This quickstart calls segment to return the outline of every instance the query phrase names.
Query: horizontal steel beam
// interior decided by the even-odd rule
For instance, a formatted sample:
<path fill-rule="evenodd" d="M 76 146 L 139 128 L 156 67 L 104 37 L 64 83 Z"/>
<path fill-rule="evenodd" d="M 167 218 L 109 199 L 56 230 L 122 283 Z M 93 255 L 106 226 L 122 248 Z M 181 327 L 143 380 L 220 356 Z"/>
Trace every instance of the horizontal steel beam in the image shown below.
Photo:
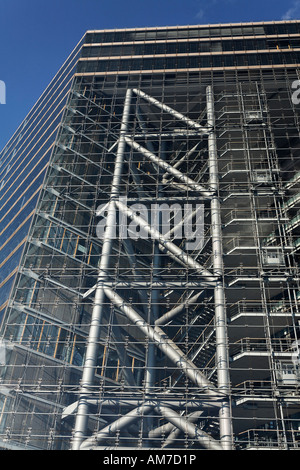
<path fill-rule="evenodd" d="M 189 136 L 189 137 L 193 136 L 198 137 L 204 134 L 203 133 L 202 131 L 192 131 L 181 129 L 177 131 L 175 130 L 168 132 L 162 132 L 152 133 L 150 132 L 146 134 L 147 133 L 139 134 L 134 134 L 135 139 L 136 138 L 145 138 L 146 135 L 147 138 L 157 138 L 155 139 L 164 138 L 185 137 Z M 130 137 L 129 133 L 127 137 Z"/>
<path fill-rule="evenodd" d="M 146 401 L 154 406 L 162 405 L 165 406 L 170 406 L 179 410 L 201 410 L 215 408 L 220 408 L 221 404 L 221 400 L 212 400 L 206 396 L 202 400 L 197 394 L 197 398 L 186 400 L 188 401 L 177 399 L 167 399 L 164 397 L 160 398 L 156 397 Z M 111 407 L 111 408 L 120 406 L 129 408 L 142 406 L 145 402 L 145 400 L 141 398 L 119 398 L 94 399 L 92 398 L 86 400 L 92 406 Z M 64 408 L 62 414 L 62 420 L 76 412 L 78 405 L 78 401 L 76 401 Z"/>
<path fill-rule="evenodd" d="M 204 278 L 203 280 L 187 281 L 122 281 L 101 281 L 101 285 L 105 287 L 109 287 L 127 289 L 131 290 L 136 289 L 143 289 L 147 290 L 152 289 L 184 289 L 207 288 L 213 288 L 215 285 L 215 281 L 209 281 Z M 98 284 L 97 284 L 83 294 L 82 297 L 84 299 L 88 297 L 94 293 L 96 289 Z"/>

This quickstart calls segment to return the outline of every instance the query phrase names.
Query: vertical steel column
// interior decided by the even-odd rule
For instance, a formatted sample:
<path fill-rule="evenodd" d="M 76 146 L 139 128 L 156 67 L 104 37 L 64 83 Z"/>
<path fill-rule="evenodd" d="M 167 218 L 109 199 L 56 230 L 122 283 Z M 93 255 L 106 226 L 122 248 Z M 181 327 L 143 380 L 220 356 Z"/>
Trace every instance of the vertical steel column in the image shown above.
<path fill-rule="evenodd" d="M 102 252 L 99 268 L 98 281 L 95 296 L 90 328 L 87 343 L 85 363 L 84 366 L 78 407 L 74 431 L 72 446 L 72 450 L 79 450 L 80 445 L 86 435 L 88 420 L 88 412 L 89 406 L 87 401 L 93 384 L 96 364 L 98 347 L 105 294 L 103 288 L 103 281 L 106 279 L 116 221 L 116 211 L 115 202 L 119 194 L 119 190 L 123 166 L 123 160 L 126 143 L 125 136 L 128 127 L 129 115 L 131 103 L 132 90 L 128 89 L 126 94 L 120 132 L 111 191 L 110 201 L 108 207 L 107 223 L 103 241 Z"/>
<path fill-rule="evenodd" d="M 156 355 L 156 347 L 155 343 L 149 341 L 148 345 L 147 366 L 145 373 L 145 393 L 147 397 L 152 394 L 154 390 L 156 370 L 155 371 Z M 151 304 L 148 323 L 154 327 L 156 321 L 159 316 L 159 305 L 160 295 L 159 290 L 153 288 L 151 291 Z M 159 279 L 159 270 L 161 262 L 161 254 L 158 242 L 155 239 L 153 250 L 153 279 L 154 281 Z M 160 167 L 157 167 L 158 191 L 158 197 L 162 196 L 162 185 L 160 178 L 162 172 Z M 147 417 L 146 421 L 150 430 L 153 426 L 153 417 Z M 161 231 L 161 214 L 159 214 L 159 222 L 158 220 L 159 231 Z M 153 146 L 151 142 L 150 148 L 153 150 Z M 151 440 L 147 443 L 151 446 Z"/>
<path fill-rule="evenodd" d="M 208 142 L 209 162 L 210 186 L 213 191 L 213 195 L 211 199 L 211 230 L 214 273 L 218 278 L 214 291 L 215 311 L 216 345 L 216 361 L 218 377 L 218 386 L 220 393 L 224 392 L 227 398 L 222 404 L 219 415 L 220 421 L 220 438 L 223 449 L 231 450 L 232 444 L 231 408 L 228 400 L 230 387 L 227 335 L 227 322 L 225 304 L 225 296 L 223 284 L 223 251 L 221 217 L 221 207 L 218 194 L 219 185 L 218 172 L 217 147 L 216 141 L 215 126 L 214 100 L 212 88 L 210 85 L 206 90 L 207 108 L 207 125 L 209 128 Z"/>

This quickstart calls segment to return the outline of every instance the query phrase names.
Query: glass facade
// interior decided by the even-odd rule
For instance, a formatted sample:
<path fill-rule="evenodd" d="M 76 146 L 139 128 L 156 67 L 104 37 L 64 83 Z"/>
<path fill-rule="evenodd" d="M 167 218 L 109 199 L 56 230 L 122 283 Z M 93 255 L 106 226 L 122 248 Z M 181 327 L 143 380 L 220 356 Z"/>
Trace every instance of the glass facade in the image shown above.
<path fill-rule="evenodd" d="M 77 62 L 81 46 L 78 45 L 37 102 L 0 154 L 0 198 L 1 202 L 0 219 L 0 264 L 1 268 L 0 275 L 0 320 L 7 303 L 8 297 L 15 278 L 15 274 L 19 264 L 24 244 L 27 238 L 32 219 L 49 162 L 68 93 L 72 82 L 74 71 L 74 66 Z"/>
<path fill-rule="evenodd" d="M 299 21 L 289 22 L 88 32 L 10 142 L 1 153 L 0 185 L 10 210 L 0 213 L 3 234 L 1 268 L 3 317 L 1 332 L 0 447 L 11 449 L 189 449 L 194 450 L 299 449 L 299 245 L 299 106 L 294 96 L 299 78 Z"/>

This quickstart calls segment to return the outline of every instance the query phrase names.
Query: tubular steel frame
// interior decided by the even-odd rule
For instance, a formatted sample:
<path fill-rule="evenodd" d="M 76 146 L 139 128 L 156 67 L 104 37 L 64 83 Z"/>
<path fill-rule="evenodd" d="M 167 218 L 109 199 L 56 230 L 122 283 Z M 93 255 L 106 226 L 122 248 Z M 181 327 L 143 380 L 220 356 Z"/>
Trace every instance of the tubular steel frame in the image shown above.
<path fill-rule="evenodd" d="M 292 106 L 289 86 L 297 74 L 286 70 L 273 75 L 260 71 L 246 75 L 226 72 L 220 77 L 208 75 L 188 74 L 153 73 L 148 75 L 76 77 L 72 86 L 51 157 L 48 170 L 1 331 L 0 433 L 3 448 L 144 449 L 229 449 L 268 448 L 293 449 L 299 447 L 299 286 L 299 121 L 299 113 Z M 193 226 L 201 209 L 204 223 L 203 244 L 190 250 L 185 236 L 177 237 L 178 230 Z M 163 209 L 166 204 L 173 209 L 166 231 Z M 159 216 L 153 219 L 142 210 L 153 206 Z M 182 218 L 181 206 L 191 209 Z M 133 237 L 123 237 L 126 226 Z"/>
<path fill-rule="evenodd" d="M 172 426 L 167 428 L 170 433 L 169 442 L 172 434 L 176 435 L 175 429 L 183 431 L 199 441 L 204 448 L 219 450 L 231 450 L 232 444 L 230 389 L 227 337 L 227 329 L 222 260 L 223 253 L 222 244 L 220 204 L 218 196 L 218 176 L 213 94 L 211 87 L 207 87 L 207 126 L 203 126 L 137 89 L 127 91 L 124 106 L 110 198 L 108 205 L 107 228 L 104 238 L 97 285 L 94 291 L 95 298 L 88 340 L 86 357 L 83 369 L 82 387 L 77 407 L 75 430 L 73 440 L 73 450 L 97 448 L 100 441 L 125 427 L 133 421 L 154 411 L 166 419 Z M 130 304 L 111 288 L 105 285 L 107 268 L 109 264 L 117 209 L 126 216 L 138 223 L 158 244 L 158 248 L 177 258 L 186 268 L 195 269 L 204 281 L 203 288 L 207 282 L 214 286 L 216 343 L 216 363 L 218 374 L 217 387 L 213 384 L 158 325 L 163 325 L 181 312 L 189 302 L 196 302 L 200 294 L 196 294 L 186 301 L 181 303 L 174 309 L 161 317 L 154 316 L 154 310 L 148 324 L 143 318 Z M 89 392 L 92 385 L 97 356 L 97 343 L 99 339 L 103 305 L 105 296 L 153 343 L 152 348 L 156 346 L 168 357 L 175 367 L 179 370 L 197 386 L 203 395 L 203 403 L 220 408 L 220 443 L 192 423 L 195 417 L 201 416 L 203 404 L 199 402 L 199 410 L 193 413 L 191 417 L 178 414 L 170 408 L 153 399 L 144 403 L 115 421 L 88 439 L 83 439 L 87 432 L 87 421 L 89 413 Z M 148 225 L 148 221 L 137 215 L 118 199 L 126 144 L 197 193 L 199 198 L 209 198 L 211 202 L 211 235 L 213 250 L 213 274 L 202 266 L 174 243 L 168 240 L 157 230 Z M 128 133 L 128 123 L 132 97 L 133 93 L 187 125 L 187 134 L 190 128 L 196 129 L 199 136 L 208 136 L 208 145 L 209 191 L 199 184 L 134 141 Z M 150 393 L 153 386 L 154 355 L 152 350 L 147 367 L 148 384 L 145 389 Z M 149 435 L 155 431 L 150 428 Z"/>

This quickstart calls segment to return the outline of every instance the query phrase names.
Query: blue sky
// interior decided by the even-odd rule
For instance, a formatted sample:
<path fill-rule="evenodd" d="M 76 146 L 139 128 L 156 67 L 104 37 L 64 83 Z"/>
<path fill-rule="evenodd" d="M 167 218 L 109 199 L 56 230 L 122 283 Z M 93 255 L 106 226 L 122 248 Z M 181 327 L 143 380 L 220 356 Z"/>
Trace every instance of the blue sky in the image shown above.
<path fill-rule="evenodd" d="M 265 21 L 300 18 L 300 0 L 140 0 L 0 0 L 0 79 L 6 83 L 6 105 L 0 104 L 0 149 L 4 146 L 24 118 L 87 29 L 103 29 L 133 27 L 184 25 Z"/>

